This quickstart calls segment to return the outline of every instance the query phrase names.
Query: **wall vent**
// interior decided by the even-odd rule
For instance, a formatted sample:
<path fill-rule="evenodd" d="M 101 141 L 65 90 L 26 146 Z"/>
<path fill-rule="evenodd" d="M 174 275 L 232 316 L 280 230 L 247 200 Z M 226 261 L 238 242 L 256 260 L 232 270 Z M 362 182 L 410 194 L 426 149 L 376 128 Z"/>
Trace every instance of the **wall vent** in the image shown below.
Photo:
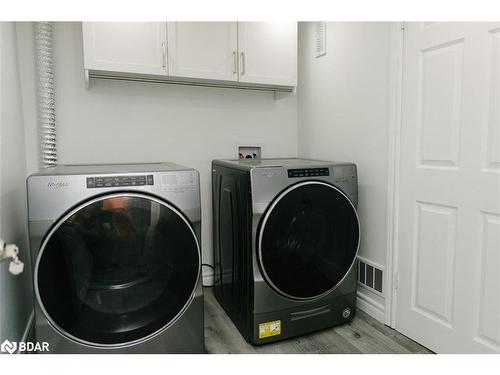
<path fill-rule="evenodd" d="M 358 282 L 364 287 L 366 287 L 379 294 L 383 294 L 383 268 L 374 264 L 373 263 L 361 258 L 358 258 Z"/>
<path fill-rule="evenodd" d="M 315 37 L 314 50 L 314 54 L 316 58 L 326 55 L 326 22 L 315 22 Z"/>

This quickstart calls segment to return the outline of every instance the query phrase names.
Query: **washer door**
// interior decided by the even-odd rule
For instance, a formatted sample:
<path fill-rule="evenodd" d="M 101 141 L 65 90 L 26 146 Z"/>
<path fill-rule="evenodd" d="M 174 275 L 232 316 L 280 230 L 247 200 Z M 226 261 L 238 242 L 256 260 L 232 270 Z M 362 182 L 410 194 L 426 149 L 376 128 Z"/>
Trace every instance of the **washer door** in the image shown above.
<path fill-rule="evenodd" d="M 281 193 L 270 206 L 262 219 L 258 239 L 258 259 L 263 276 L 267 283 L 279 293 L 291 299 L 305 300 L 317 298 L 326 294 L 336 288 L 354 264 L 359 246 L 359 223 L 356 210 L 346 195 L 334 186 L 327 183 L 316 181 L 305 181 L 292 186 Z"/>
<path fill-rule="evenodd" d="M 85 203 L 74 209 L 57 222 L 43 241 L 35 268 L 35 291 L 40 305 L 50 323 L 64 335 L 76 341 L 93 346 L 120 346 L 140 341 L 153 336 L 177 319 L 188 306 L 193 296 L 201 268 L 199 244 L 191 225 L 178 209 L 164 201 L 146 194 L 125 193 L 105 195 Z"/>

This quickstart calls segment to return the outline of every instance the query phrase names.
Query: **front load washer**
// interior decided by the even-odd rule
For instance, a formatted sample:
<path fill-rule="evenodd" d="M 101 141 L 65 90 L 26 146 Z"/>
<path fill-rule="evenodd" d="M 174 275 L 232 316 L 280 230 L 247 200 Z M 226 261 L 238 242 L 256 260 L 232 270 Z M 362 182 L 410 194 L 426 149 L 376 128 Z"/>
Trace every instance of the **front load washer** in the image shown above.
<path fill-rule="evenodd" d="M 45 169 L 40 173 L 29 176 L 27 182 L 29 229 L 32 258 L 35 301 L 35 331 L 37 342 L 49 342 L 49 351 L 53 353 L 204 353 L 204 318 L 201 276 L 200 230 L 201 216 L 199 175 L 196 170 L 169 163 L 150 164 L 82 165 L 62 165 Z"/>
<path fill-rule="evenodd" d="M 214 263 L 214 295 L 246 340 L 254 344 L 262 344 L 312 332 L 346 322 L 353 318 L 356 306 L 357 269 L 356 260 L 360 238 L 359 222 L 357 212 L 357 171 L 356 164 L 300 159 L 216 160 L 212 162 Z"/>

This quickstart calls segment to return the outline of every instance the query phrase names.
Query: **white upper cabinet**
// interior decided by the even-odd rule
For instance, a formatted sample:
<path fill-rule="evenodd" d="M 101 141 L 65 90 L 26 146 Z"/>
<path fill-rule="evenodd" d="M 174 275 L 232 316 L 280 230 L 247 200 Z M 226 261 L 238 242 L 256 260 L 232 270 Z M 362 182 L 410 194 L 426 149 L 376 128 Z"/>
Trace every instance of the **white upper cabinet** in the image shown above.
<path fill-rule="evenodd" d="M 297 84 L 297 22 L 104 22 L 84 22 L 82 27 L 84 52 L 84 68 L 92 73 L 98 70 L 98 75 L 112 75 L 117 72 L 122 76 L 132 75 L 153 76 L 157 79 L 181 81 L 201 81 L 205 84 L 215 84 L 219 81 L 237 87 L 259 86 L 274 87 L 286 87 L 287 92 Z"/>
<path fill-rule="evenodd" d="M 85 69 L 129 73 L 161 75 L 167 74 L 166 53 L 166 22 L 84 22 L 82 26 L 84 49 L 84 63 Z"/>
<path fill-rule="evenodd" d="M 239 72 L 239 82 L 270 85 L 289 86 L 296 86 L 297 82 L 297 22 L 238 22 Z"/>
<path fill-rule="evenodd" d="M 238 81 L 237 48 L 237 22 L 167 22 L 168 48 L 168 58 L 169 76 L 191 78 L 231 81 Z"/>

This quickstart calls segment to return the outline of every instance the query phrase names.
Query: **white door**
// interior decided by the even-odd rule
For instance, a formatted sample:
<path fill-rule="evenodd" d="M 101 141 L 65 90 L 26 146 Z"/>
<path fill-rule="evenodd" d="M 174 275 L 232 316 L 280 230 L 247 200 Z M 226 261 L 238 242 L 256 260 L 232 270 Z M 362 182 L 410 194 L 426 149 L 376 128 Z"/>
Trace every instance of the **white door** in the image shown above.
<path fill-rule="evenodd" d="M 167 22 L 168 44 L 168 63 L 170 76 L 205 79 L 236 81 L 238 77 L 237 62 L 237 22 Z"/>
<path fill-rule="evenodd" d="M 82 28 L 84 47 L 84 69 L 109 71 L 127 73 L 163 75 L 167 74 L 166 63 L 166 22 L 83 22 Z"/>
<path fill-rule="evenodd" d="M 297 22 L 238 22 L 238 28 L 239 66 L 239 82 L 275 85 L 290 86 L 296 86 L 297 82 Z"/>
<path fill-rule="evenodd" d="M 400 194 L 398 264 L 398 276 L 396 329 L 434 351 L 444 353 L 500 352 L 500 24 L 480 23 L 411 23 L 406 26 L 405 37 L 403 92 L 403 119 L 401 135 Z"/>

